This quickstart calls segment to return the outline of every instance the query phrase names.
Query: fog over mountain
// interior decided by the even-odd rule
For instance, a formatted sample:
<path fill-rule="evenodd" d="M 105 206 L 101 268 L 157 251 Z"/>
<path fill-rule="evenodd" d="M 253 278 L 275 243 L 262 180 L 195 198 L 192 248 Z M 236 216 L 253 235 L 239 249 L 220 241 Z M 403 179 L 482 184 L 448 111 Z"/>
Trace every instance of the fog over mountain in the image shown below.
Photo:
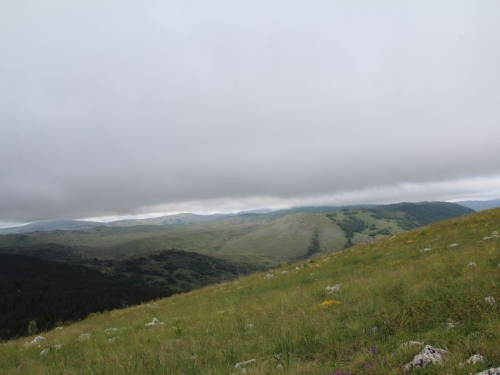
<path fill-rule="evenodd" d="M 217 2 L 154 1 L 148 2 L 108 1 L 22 1 L 1 2 L 0 8 L 0 222 L 26 222 L 57 218 L 89 218 L 157 212 L 227 212 L 265 207 L 276 208 L 291 206 L 458 199 L 491 199 L 500 197 L 500 69 L 500 2 L 488 1 L 399 2 L 395 1 L 287 1 Z"/>

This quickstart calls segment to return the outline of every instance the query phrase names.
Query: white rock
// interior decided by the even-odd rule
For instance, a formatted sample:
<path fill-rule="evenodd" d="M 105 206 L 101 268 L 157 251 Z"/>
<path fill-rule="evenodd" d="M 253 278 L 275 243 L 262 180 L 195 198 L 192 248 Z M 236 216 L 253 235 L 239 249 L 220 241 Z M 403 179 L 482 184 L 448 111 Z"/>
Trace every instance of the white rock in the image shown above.
<path fill-rule="evenodd" d="M 154 317 L 151 322 L 146 324 L 147 327 L 159 325 L 165 325 L 165 323 L 161 322 L 155 317 Z"/>
<path fill-rule="evenodd" d="M 411 347 L 409 348 L 416 346 L 422 346 L 425 344 L 422 342 L 413 341 L 409 341 L 404 343 L 399 346 L 400 348 L 404 348 Z"/>
<path fill-rule="evenodd" d="M 90 340 L 91 336 L 91 335 L 87 333 L 83 333 L 79 336 L 78 341 L 81 341 Z"/>
<path fill-rule="evenodd" d="M 419 251 L 421 252 L 427 252 L 432 250 L 432 248 L 423 248 L 423 249 Z"/>
<path fill-rule="evenodd" d="M 110 333 L 118 331 L 119 330 L 115 327 L 110 328 L 106 329 L 105 328 L 104 333 Z"/>
<path fill-rule="evenodd" d="M 111 343 L 117 340 L 119 338 L 117 337 L 113 337 L 107 340 L 109 341 L 107 342 Z"/>
<path fill-rule="evenodd" d="M 446 328 L 449 329 L 455 328 L 455 324 L 451 322 L 449 322 L 446 324 Z"/>
<path fill-rule="evenodd" d="M 414 356 L 414 359 L 410 362 L 404 365 L 403 372 L 408 372 L 416 367 L 426 367 L 430 364 L 442 364 L 443 360 L 443 356 L 448 352 L 442 349 L 435 348 L 427 344 L 422 351 L 418 354 Z"/>
<path fill-rule="evenodd" d="M 250 359 L 250 360 L 242 362 L 236 364 L 235 367 L 237 369 L 242 373 L 246 373 L 247 372 L 245 367 L 257 361 L 255 360 L 257 359 Z"/>
<path fill-rule="evenodd" d="M 61 326 L 59 326 L 54 329 L 56 330 L 61 330 L 64 328 Z"/>
<path fill-rule="evenodd" d="M 23 347 L 29 347 L 35 345 L 39 345 L 42 341 L 46 340 L 46 338 L 42 336 L 36 336 L 31 342 L 23 344 Z"/>
<path fill-rule="evenodd" d="M 485 298 L 485 301 L 492 306 L 495 304 L 495 298 L 491 296 L 489 296 Z"/>
<path fill-rule="evenodd" d="M 494 237 L 498 237 L 498 231 L 493 231 L 491 236 Z"/>
<path fill-rule="evenodd" d="M 496 368 L 491 368 L 487 370 L 476 374 L 477 375 L 500 375 L 500 367 Z"/>
<path fill-rule="evenodd" d="M 295 269 L 296 270 L 300 270 L 300 267 L 297 266 Z"/>
<path fill-rule="evenodd" d="M 487 236 L 483 238 L 483 242 L 484 241 L 491 239 L 492 238 Z"/>
<path fill-rule="evenodd" d="M 267 280 L 270 279 L 271 279 L 275 276 L 272 274 L 268 274 L 263 278 Z"/>
<path fill-rule="evenodd" d="M 59 350 L 63 347 L 62 346 L 61 344 L 58 344 L 54 345 L 54 347 L 55 350 Z"/>
<path fill-rule="evenodd" d="M 478 265 L 474 262 L 469 262 L 468 266 L 474 268 L 478 267 L 476 266 Z"/>
<path fill-rule="evenodd" d="M 42 356 L 49 354 L 50 350 L 49 348 L 42 350 L 39 355 Z"/>
<path fill-rule="evenodd" d="M 459 366 L 462 367 L 466 365 L 473 365 L 477 363 L 478 362 L 484 362 L 484 358 L 482 355 L 476 354 L 472 356 L 467 360 L 463 363 L 459 363 Z"/>
<path fill-rule="evenodd" d="M 286 274 L 290 271 L 285 270 L 280 273 L 282 274 Z"/>
<path fill-rule="evenodd" d="M 248 329 L 253 329 L 254 328 L 254 324 L 250 323 L 251 324 L 247 324 L 246 327 Z"/>
<path fill-rule="evenodd" d="M 331 287 L 328 286 L 324 289 L 328 292 L 336 292 L 340 291 L 342 284 L 338 283 L 340 284 L 337 284 Z"/>
<path fill-rule="evenodd" d="M 454 244 L 450 244 L 449 247 L 454 247 L 458 246 L 458 243 L 452 243 Z"/>
<path fill-rule="evenodd" d="M 372 334 L 375 334 L 378 330 L 378 328 L 376 327 L 372 327 L 371 330 Z"/>

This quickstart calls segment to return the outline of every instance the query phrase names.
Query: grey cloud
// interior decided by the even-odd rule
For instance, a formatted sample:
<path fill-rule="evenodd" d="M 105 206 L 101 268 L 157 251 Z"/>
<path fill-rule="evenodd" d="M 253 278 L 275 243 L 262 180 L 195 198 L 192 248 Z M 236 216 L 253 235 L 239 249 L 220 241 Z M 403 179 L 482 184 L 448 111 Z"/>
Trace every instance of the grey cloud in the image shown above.
<path fill-rule="evenodd" d="M 311 197 L 335 197 L 357 191 L 371 192 L 378 187 L 395 188 L 405 183 L 425 185 L 429 197 L 445 196 L 433 183 L 444 182 L 450 196 L 463 192 L 446 182 L 500 174 L 499 157 L 500 49 L 499 2 L 456 1 L 407 3 L 395 2 L 308 2 L 288 1 L 264 2 L 116 2 L 18 1 L 0 4 L 0 172 L 0 221 L 27 221 L 58 217 L 83 217 L 140 213 L 152 208 L 180 206 L 181 202 L 226 202 L 271 197 L 274 202 L 309 202 Z M 377 194 L 368 194 L 358 199 L 377 199 Z"/>

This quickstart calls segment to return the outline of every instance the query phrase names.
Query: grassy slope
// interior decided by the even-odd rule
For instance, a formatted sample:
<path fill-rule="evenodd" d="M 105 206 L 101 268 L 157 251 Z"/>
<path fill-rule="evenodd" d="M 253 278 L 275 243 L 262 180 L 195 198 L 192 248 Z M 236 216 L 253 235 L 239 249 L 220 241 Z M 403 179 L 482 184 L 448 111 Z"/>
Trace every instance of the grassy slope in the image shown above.
<path fill-rule="evenodd" d="M 402 342 L 417 340 L 449 351 L 444 367 L 434 366 L 414 373 L 425 374 L 469 374 L 500 364 L 498 345 L 500 338 L 500 238 L 479 242 L 483 237 L 500 228 L 500 210 L 491 210 L 435 224 L 373 243 L 362 245 L 318 259 L 314 263 L 302 262 L 294 272 L 295 265 L 275 270 L 273 279 L 265 280 L 262 273 L 139 306 L 98 315 L 60 330 L 44 333 L 48 342 L 42 346 L 23 349 L 21 345 L 30 338 L 5 343 L 0 345 L 0 374 L 80 373 L 133 374 L 233 374 L 235 363 L 255 358 L 256 362 L 247 369 L 249 374 L 326 374 L 338 368 L 357 374 L 399 374 L 403 365 L 412 359 L 419 349 L 397 349 Z M 456 365 L 476 353 L 482 354 L 487 362 L 461 368 Z M 47 356 L 39 357 L 40 350 L 56 343 L 64 345 L 59 351 L 52 350 Z M 342 282 L 341 292 L 327 295 L 325 287 Z M 144 327 L 154 317 L 166 323 L 162 326 Z M 91 341 L 77 342 L 78 335 L 85 332 L 92 335 Z M 320 308 L 325 300 L 339 301 L 340 305 Z M 106 334 L 104 330 L 111 327 L 126 328 L 118 333 Z M 498 302 L 490 307 L 483 299 L 493 295 Z M 376 363 L 371 369 L 363 367 L 364 362 Z M 477 262 L 477 270 L 467 266 L 470 261 Z M 445 328 L 448 322 L 459 323 L 452 329 Z M 369 353 L 373 344 L 377 349 L 376 357 Z M 108 338 L 117 336 L 117 340 L 109 344 Z M 432 251 L 420 252 L 425 247 L 432 247 Z M 250 322 L 254 328 L 245 328 Z M 277 366 L 279 360 L 284 369 Z"/>

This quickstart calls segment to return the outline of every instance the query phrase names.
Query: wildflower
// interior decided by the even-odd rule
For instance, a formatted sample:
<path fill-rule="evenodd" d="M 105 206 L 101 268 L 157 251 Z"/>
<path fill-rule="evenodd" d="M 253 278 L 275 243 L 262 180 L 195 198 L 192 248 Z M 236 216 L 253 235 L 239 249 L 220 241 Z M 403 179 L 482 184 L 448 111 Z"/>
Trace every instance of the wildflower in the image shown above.
<path fill-rule="evenodd" d="M 370 349 L 371 354 L 375 356 L 377 352 L 377 350 L 376 345 L 372 345 L 371 350 Z"/>
<path fill-rule="evenodd" d="M 336 300 L 325 300 L 320 306 L 321 308 L 326 309 L 332 306 L 337 306 L 341 305 L 341 302 Z"/>

